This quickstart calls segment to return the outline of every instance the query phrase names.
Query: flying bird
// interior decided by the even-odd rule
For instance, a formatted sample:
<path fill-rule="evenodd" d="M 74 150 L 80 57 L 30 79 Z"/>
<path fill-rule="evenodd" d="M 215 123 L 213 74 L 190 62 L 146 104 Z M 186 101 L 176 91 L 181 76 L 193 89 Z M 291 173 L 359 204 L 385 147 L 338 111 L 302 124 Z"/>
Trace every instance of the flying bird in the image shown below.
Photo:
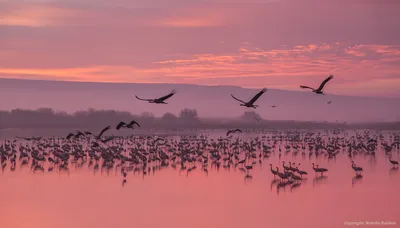
<path fill-rule="evenodd" d="M 331 104 L 332 102 L 333 101 L 328 101 L 327 104 Z"/>
<path fill-rule="evenodd" d="M 66 137 L 67 140 L 68 138 L 68 140 L 75 135 L 73 133 L 69 133 Z"/>
<path fill-rule="evenodd" d="M 322 91 L 326 83 L 332 79 L 333 79 L 333 75 L 331 75 L 323 81 L 320 86 L 316 89 L 313 88 L 308 86 L 300 85 L 300 88 L 307 89 L 311 89 L 313 93 L 320 94 L 324 95 L 323 91 Z"/>
<path fill-rule="evenodd" d="M 28 141 L 35 140 L 39 140 L 42 138 L 40 137 L 33 137 L 29 138 L 16 136 L 16 138 L 23 139 Z"/>
<path fill-rule="evenodd" d="M 255 95 L 250 101 L 246 102 L 243 101 L 237 98 L 232 94 L 231 95 L 234 99 L 241 102 L 240 106 L 244 106 L 250 108 L 254 108 L 258 107 L 258 105 L 254 105 L 255 102 L 259 99 L 261 95 L 267 91 L 266 87 L 265 89 L 264 87 L 260 92 Z"/>
<path fill-rule="evenodd" d="M 227 136 L 228 136 L 232 133 L 234 133 L 238 132 L 242 133 L 243 132 L 239 129 L 234 129 L 236 130 L 229 130 L 226 135 Z"/>
<path fill-rule="evenodd" d="M 135 96 L 138 100 L 147 101 L 150 103 L 161 104 L 168 104 L 164 102 L 166 101 L 164 100 L 166 100 L 173 96 L 176 92 L 174 89 L 172 92 L 165 96 L 159 98 L 153 99 L 147 99 L 139 98 L 139 97 L 135 95 Z"/>
<path fill-rule="evenodd" d="M 263 118 L 256 117 L 252 117 L 257 121 L 263 120 L 261 119 Z"/>
<path fill-rule="evenodd" d="M 116 138 L 116 136 L 111 136 L 107 138 L 99 141 L 103 142 L 101 143 L 107 143 L 109 141 L 114 140 L 112 139 Z"/>
<path fill-rule="evenodd" d="M 123 127 L 128 128 L 132 128 L 133 130 L 133 125 L 135 125 L 135 124 L 139 127 L 141 126 L 134 120 L 132 120 L 129 124 L 125 124 L 127 123 L 121 121 L 117 126 L 116 129 L 118 130 Z"/>
<path fill-rule="evenodd" d="M 276 105 L 270 105 L 270 107 L 275 108 L 278 106 Z"/>
<path fill-rule="evenodd" d="M 112 128 L 109 126 L 108 126 L 106 127 L 97 135 L 96 135 L 91 132 L 85 132 L 86 134 L 90 134 L 94 136 L 95 136 L 96 139 L 101 139 L 101 137 L 104 133 L 106 131 Z"/>
<path fill-rule="evenodd" d="M 81 136 L 85 136 L 85 134 L 86 134 L 87 136 L 87 132 L 83 133 L 82 132 L 77 130 L 76 132 L 78 133 L 73 137 L 77 139 L 78 138 Z"/>

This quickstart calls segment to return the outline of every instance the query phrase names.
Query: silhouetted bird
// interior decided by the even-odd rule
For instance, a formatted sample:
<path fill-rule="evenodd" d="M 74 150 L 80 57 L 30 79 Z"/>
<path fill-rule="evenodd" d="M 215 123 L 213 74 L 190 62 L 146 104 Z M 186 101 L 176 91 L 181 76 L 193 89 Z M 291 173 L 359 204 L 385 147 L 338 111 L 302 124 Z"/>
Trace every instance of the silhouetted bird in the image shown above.
<path fill-rule="evenodd" d="M 116 129 L 118 130 L 122 127 L 128 128 L 132 128 L 133 130 L 133 125 L 135 124 L 139 127 L 141 126 L 134 120 L 132 120 L 129 124 L 125 124 L 127 123 L 121 121 L 117 126 Z"/>
<path fill-rule="evenodd" d="M 163 104 L 168 104 L 164 102 L 166 101 L 164 100 L 166 100 L 174 95 L 176 92 L 174 89 L 171 93 L 165 96 L 159 98 L 153 99 L 145 99 L 139 98 L 139 97 L 135 95 L 136 98 L 140 100 L 147 101 L 150 103 Z"/>
<path fill-rule="evenodd" d="M 242 133 L 243 132 L 239 129 L 234 129 L 236 130 L 229 130 L 226 135 L 227 136 L 229 136 L 229 134 L 238 132 Z"/>
<path fill-rule="evenodd" d="M 68 140 L 75 135 L 73 133 L 69 133 L 66 137 L 67 140 L 68 138 Z"/>
<path fill-rule="evenodd" d="M 320 88 L 315 89 L 311 87 L 302 85 L 300 85 L 300 88 L 307 89 L 311 89 L 312 91 L 313 92 L 317 94 L 321 94 L 324 95 L 323 91 L 322 91 L 326 83 L 332 79 L 333 79 L 333 75 L 331 75 L 323 81 L 319 87 Z"/>
<path fill-rule="evenodd" d="M 232 94 L 231 95 L 234 99 L 241 102 L 240 106 L 244 106 L 249 108 L 251 108 L 249 107 L 254 108 L 258 107 L 258 105 L 254 105 L 255 102 L 259 99 L 261 95 L 267 91 L 266 87 L 265 89 L 264 87 L 260 92 L 255 95 L 250 101 L 246 102 L 243 101 L 237 98 Z"/>
<path fill-rule="evenodd" d="M 394 166 L 396 166 L 397 165 L 398 167 L 398 162 L 394 160 L 391 160 L 391 156 L 389 156 L 389 162 Z"/>
<path fill-rule="evenodd" d="M 86 132 L 84 133 L 90 134 L 94 136 L 95 136 L 96 139 L 100 139 L 101 137 L 104 133 L 106 131 L 112 128 L 109 126 L 108 126 L 106 127 L 97 135 L 96 135 L 91 132 Z"/>

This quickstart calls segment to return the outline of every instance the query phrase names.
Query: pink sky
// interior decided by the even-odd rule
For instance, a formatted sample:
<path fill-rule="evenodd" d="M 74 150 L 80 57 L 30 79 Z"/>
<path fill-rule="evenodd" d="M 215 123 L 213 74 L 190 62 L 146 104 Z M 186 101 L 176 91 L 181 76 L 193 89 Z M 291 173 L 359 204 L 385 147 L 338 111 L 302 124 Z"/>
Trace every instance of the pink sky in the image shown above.
<path fill-rule="evenodd" d="M 331 73 L 336 76 L 329 86 L 337 94 L 379 96 L 400 96 L 400 35 L 400 2 L 393 0 L 356 0 L 352 1 L 336 0 L 317 1 L 313 0 L 194 0 L 190 1 L 176 0 L 67 0 L 0 0 L 0 78 L 46 79 L 75 81 L 184 83 L 210 85 L 236 85 L 246 87 L 263 87 L 293 90 L 299 90 L 299 84 L 316 86 Z"/>

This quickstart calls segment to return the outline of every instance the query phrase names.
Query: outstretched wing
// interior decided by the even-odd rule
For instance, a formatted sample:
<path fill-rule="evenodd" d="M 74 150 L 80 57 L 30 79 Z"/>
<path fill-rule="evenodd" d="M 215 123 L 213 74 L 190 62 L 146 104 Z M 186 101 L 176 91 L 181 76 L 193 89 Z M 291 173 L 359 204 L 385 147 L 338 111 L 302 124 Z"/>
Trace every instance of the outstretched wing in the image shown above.
<path fill-rule="evenodd" d="M 227 136 L 229 136 L 230 133 L 232 133 L 232 130 L 229 130 L 226 135 Z"/>
<path fill-rule="evenodd" d="M 131 126 L 133 126 L 135 124 L 139 127 L 140 127 L 139 123 L 138 123 L 134 120 L 133 120 L 128 124 Z"/>
<path fill-rule="evenodd" d="M 237 98 L 232 94 L 231 95 L 234 99 L 243 103 L 247 103 Z"/>
<path fill-rule="evenodd" d="M 235 132 L 239 132 L 241 133 L 243 132 L 239 129 L 236 129 Z"/>
<path fill-rule="evenodd" d="M 174 89 L 172 92 L 165 96 L 161 97 L 156 100 L 159 100 L 164 101 L 173 96 L 176 92 Z"/>
<path fill-rule="evenodd" d="M 333 75 L 331 75 L 323 81 L 317 90 L 322 91 L 322 90 L 327 82 L 331 80 L 332 78 L 333 80 Z"/>
<path fill-rule="evenodd" d="M 115 137 L 116 136 L 111 136 L 101 141 L 103 143 L 105 143 L 114 139 Z"/>
<path fill-rule="evenodd" d="M 125 123 L 121 121 L 116 127 L 117 130 L 119 130 L 122 126 L 127 125 Z"/>
<path fill-rule="evenodd" d="M 300 88 L 305 89 L 309 89 L 314 90 L 314 88 L 308 86 L 300 85 Z"/>
<path fill-rule="evenodd" d="M 111 128 L 112 127 L 108 126 L 106 127 L 99 133 L 98 138 L 102 138 L 101 137 L 105 131 L 109 130 Z"/>
<path fill-rule="evenodd" d="M 16 136 L 16 138 L 23 139 L 28 141 L 32 140 L 31 139 L 23 137 Z"/>
<path fill-rule="evenodd" d="M 74 136 L 77 138 L 80 136 L 84 136 L 84 134 L 80 131 L 76 130 L 77 134 Z"/>
<path fill-rule="evenodd" d="M 68 140 L 73 136 L 75 135 L 73 133 L 69 133 L 66 137 L 67 140 L 68 138 Z"/>
<path fill-rule="evenodd" d="M 255 95 L 249 102 L 250 104 L 254 104 L 254 102 L 258 100 L 261 95 L 267 91 L 266 87 L 265 89 L 264 87 L 260 92 Z"/>
<path fill-rule="evenodd" d="M 139 97 L 135 95 L 135 96 L 138 100 L 147 101 L 151 101 L 154 99 L 147 99 L 139 98 Z"/>

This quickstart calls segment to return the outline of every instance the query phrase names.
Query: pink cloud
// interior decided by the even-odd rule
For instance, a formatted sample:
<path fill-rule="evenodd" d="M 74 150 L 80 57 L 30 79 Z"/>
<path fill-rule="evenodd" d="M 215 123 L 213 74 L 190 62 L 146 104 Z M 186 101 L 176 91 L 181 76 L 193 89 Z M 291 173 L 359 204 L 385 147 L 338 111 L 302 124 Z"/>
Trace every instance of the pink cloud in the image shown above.
<path fill-rule="evenodd" d="M 0 3 L 0 77 L 40 78 L 87 81 L 152 82 L 176 82 L 210 84 L 231 84 L 252 87 L 261 83 L 281 88 L 296 89 L 299 81 L 313 83 L 328 74 L 333 73 L 337 75 L 336 84 L 340 94 L 339 85 L 360 81 L 373 81 L 399 77 L 399 46 L 400 34 L 395 31 L 400 25 L 399 4 L 375 4 L 357 1 L 329 1 L 322 3 L 314 1 L 297 1 L 289 0 L 273 2 L 269 1 L 202 1 L 162 0 L 148 1 L 140 0 L 133 2 L 122 0 L 109 1 L 99 0 L 73 0 L 63 2 L 33 3 Z M 340 17 L 326 16 L 340 13 Z M 375 84 L 382 86 L 387 82 Z"/>

